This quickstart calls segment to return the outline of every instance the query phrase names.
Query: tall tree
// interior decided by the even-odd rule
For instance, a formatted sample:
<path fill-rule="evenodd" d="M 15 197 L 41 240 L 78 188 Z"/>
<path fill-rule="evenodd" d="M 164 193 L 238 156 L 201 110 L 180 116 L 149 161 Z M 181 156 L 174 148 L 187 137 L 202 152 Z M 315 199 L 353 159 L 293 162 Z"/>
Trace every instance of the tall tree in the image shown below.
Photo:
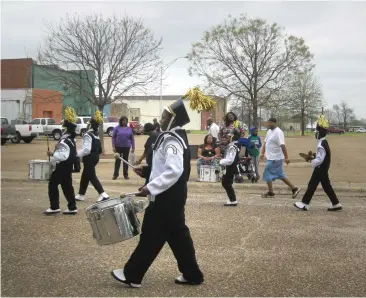
<path fill-rule="evenodd" d="M 254 125 L 258 125 L 258 108 L 265 105 L 271 100 L 272 96 L 284 87 L 293 73 L 304 68 L 311 68 L 311 61 L 313 57 L 303 39 L 293 36 L 286 36 L 283 29 L 275 23 L 269 24 L 264 20 L 241 15 L 238 19 L 230 17 L 221 24 L 213 27 L 204 33 L 200 42 L 195 43 L 188 57 L 192 64 L 189 70 L 190 75 L 196 75 L 203 78 L 208 87 L 214 86 L 220 90 L 224 90 L 228 96 L 233 95 L 246 103 L 251 102 Z"/>
<path fill-rule="evenodd" d="M 38 53 L 38 59 L 41 64 L 54 66 L 45 71 L 45 75 L 54 76 L 56 80 L 63 81 L 64 85 L 82 91 L 85 97 L 102 112 L 105 105 L 113 102 L 115 98 L 130 92 L 137 91 L 143 92 L 159 80 L 160 54 L 162 39 L 157 40 L 151 31 L 145 27 L 141 20 L 125 16 L 121 18 L 115 17 L 104 17 L 100 15 L 90 15 L 83 17 L 67 15 L 66 19 L 61 19 L 58 25 L 47 25 L 47 34 Z M 54 71 L 55 67 L 65 70 L 76 70 L 77 76 L 71 76 L 69 72 Z M 103 142 L 103 132 L 101 136 Z"/>
<path fill-rule="evenodd" d="M 340 111 L 343 122 L 343 127 L 345 131 L 346 129 L 348 124 L 355 119 L 354 109 L 350 108 L 347 103 L 348 102 L 342 101 L 340 105 Z"/>
<path fill-rule="evenodd" d="M 313 120 L 319 113 L 321 109 L 322 105 L 323 94 L 321 86 L 314 76 L 312 72 L 308 71 L 294 75 L 293 79 L 289 85 L 288 94 L 287 93 L 288 98 L 289 106 L 292 110 L 300 116 L 301 126 L 301 131 L 303 137 L 305 134 L 306 123 Z"/>
<path fill-rule="evenodd" d="M 325 109 L 327 110 L 324 110 L 324 115 L 326 118 L 327 120 L 328 118 L 329 123 L 334 123 L 335 113 L 334 114 L 333 110 L 329 109 Z"/>
<path fill-rule="evenodd" d="M 340 125 L 342 123 L 341 110 L 340 106 L 336 104 L 334 105 L 333 106 L 333 111 L 335 114 L 336 118 L 338 122 L 337 124 Z"/>

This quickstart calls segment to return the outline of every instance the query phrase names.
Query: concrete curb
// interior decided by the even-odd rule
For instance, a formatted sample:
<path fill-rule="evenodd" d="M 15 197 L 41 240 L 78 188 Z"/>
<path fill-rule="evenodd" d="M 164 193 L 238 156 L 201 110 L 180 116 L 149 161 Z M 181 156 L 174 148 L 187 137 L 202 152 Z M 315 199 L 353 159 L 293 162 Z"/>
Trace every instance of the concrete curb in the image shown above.
<path fill-rule="evenodd" d="M 103 186 L 135 187 L 137 188 L 143 185 L 143 179 L 118 180 L 105 180 L 101 179 L 100 181 Z M 199 191 L 212 192 L 223 189 L 220 182 L 214 183 L 209 183 L 189 181 L 188 184 L 190 190 L 195 190 Z M 234 183 L 234 187 L 236 190 L 255 191 L 267 191 L 267 185 L 262 183 L 253 184 L 251 183 Z M 342 186 L 337 183 L 333 183 L 334 190 L 337 192 L 358 193 L 362 193 L 366 196 L 366 186 Z M 1 180 L 3 182 L 15 182 L 44 183 L 45 185 L 49 181 L 45 181 L 29 180 L 28 178 L 6 177 L 2 177 Z M 275 193 L 280 194 L 289 193 L 289 188 L 282 184 L 275 184 Z M 74 185 L 78 185 L 80 182 L 80 178 L 73 178 Z M 303 191 L 307 188 L 307 185 L 298 185 Z M 320 188 L 318 188 L 317 192 L 323 190 Z M 345 185 L 349 183 L 344 182 Z"/>

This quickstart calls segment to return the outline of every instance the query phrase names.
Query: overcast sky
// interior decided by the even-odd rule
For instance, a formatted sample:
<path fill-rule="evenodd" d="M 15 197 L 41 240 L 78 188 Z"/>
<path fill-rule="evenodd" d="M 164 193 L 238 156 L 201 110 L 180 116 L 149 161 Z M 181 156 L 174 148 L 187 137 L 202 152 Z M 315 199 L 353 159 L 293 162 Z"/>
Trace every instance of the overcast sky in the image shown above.
<path fill-rule="evenodd" d="M 207 2 L 70 2 L 65 1 L 53 2 L 11 2 L 1 1 L 1 58 L 11 58 L 34 57 L 44 32 L 43 25 L 45 21 L 57 21 L 68 13 L 88 14 L 96 12 L 106 15 L 126 13 L 131 16 L 142 17 L 146 26 L 153 30 L 157 37 L 163 37 L 163 56 L 166 64 L 178 57 L 184 56 L 189 52 L 192 43 L 200 40 L 204 31 L 221 22 L 230 14 L 234 16 L 244 13 L 251 17 L 260 17 L 285 27 L 287 33 L 303 37 L 315 56 L 316 69 L 315 73 L 323 86 L 325 98 L 329 107 L 345 99 L 355 110 L 357 117 L 366 119 L 366 2 Z M 184 94 L 189 87 L 199 84 L 198 80 L 189 76 L 187 72 L 188 62 L 184 59 L 180 59 L 169 68 L 169 76 L 164 83 L 163 94 Z"/>

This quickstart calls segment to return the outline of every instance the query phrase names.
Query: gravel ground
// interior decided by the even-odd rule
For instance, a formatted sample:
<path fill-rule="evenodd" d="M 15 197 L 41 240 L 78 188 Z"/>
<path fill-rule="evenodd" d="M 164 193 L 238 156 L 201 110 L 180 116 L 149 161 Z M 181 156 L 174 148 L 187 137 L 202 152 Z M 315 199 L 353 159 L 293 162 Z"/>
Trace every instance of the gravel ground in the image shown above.
<path fill-rule="evenodd" d="M 366 236 L 365 197 L 342 196 L 342 202 L 345 208 L 342 212 L 327 213 L 328 200 L 323 197 L 315 197 L 310 212 L 297 211 L 292 205 L 293 201 L 289 195 L 280 195 L 271 200 L 264 200 L 257 195 L 238 190 L 240 204 L 235 208 L 224 208 L 221 203 L 226 199 L 223 192 L 215 193 L 208 188 L 190 192 L 186 210 L 187 219 L 194 241 L 198 260 L 205 277 L 205 283 L 195 287 L 175 285 L 174 278 L 179 274 L 173 255 L 166 245 L 146 275 L 141 289 L 131 289 L 115 281 L 110 275 L 110 270 L 122 267 L 137 244 L 138 237 L 118 244 L 100 247 L 92 238 L 91 228 L 86 218 L 84 209 L 94 202 L 90 200 L 79 204 L 79 214 L 75 216 L 43 216 L 42 211 L 48 207 L 47 183 L 21 182 L 3 182 L 1 190 L 2 204 L 2 243 L 2 276 L 2 296 L 187 296 L 366 296 Z M 122 190 L 114 185 L 105 185 L 109 192 L 117 194 Z M 124 186 L 123 192 L 133 191 L 135 187 Z M 61 206 L 66 209 L 66 200 L 61 196 Z"/>

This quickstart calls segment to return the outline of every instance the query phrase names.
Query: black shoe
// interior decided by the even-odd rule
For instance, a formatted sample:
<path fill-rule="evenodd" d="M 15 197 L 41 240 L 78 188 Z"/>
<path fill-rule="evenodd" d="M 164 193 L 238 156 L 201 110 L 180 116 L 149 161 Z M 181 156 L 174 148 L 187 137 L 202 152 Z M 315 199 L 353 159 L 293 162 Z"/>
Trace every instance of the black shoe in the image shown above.
<path fill-rule="evenodd" d="M 294 188 L 292 191 L 292 198 L 296 198 L 299 193 L 301 189 L 299 188 Z"/>
<path fill-rule="evenodd" d="M 264 194 L 262 194 L 262 198 L 274 198 L 275 196 L 276 195 L 272 192 L 268 192 Z"/>
<path fill-rule="evenodd" d="M 129 176 L 127 175 L 125 175 L 124 178 L 125 180 L 129 180 Z"/>

